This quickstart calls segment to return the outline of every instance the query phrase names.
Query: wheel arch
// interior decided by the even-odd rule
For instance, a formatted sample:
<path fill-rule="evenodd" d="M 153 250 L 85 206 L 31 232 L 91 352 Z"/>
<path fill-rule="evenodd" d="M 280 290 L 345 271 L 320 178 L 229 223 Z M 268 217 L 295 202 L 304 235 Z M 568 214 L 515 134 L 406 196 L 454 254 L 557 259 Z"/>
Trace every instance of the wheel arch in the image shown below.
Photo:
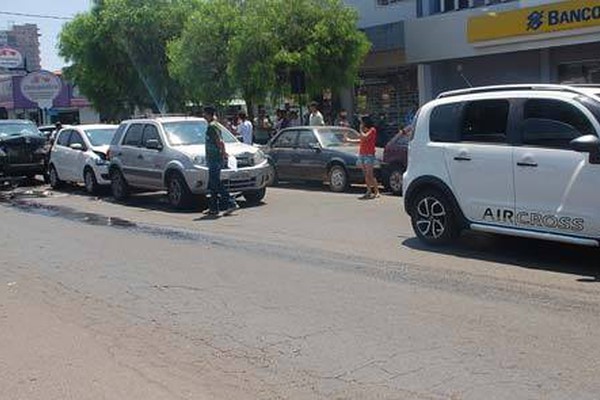
<path fill-rule="evenodd" d="M 447 197 L 455 211 L 458 222 L 462 229 L 469 226 L 469 222 L 465 216 L 455 196 L 449 186 L 439 178 L 432 176 L 422 176 L 413 181 L 406 190 L 404 194 L 404 207 L 407 214 L 411 214 L 413 200 L 416 195 L 424 190 L 431 189 L 438 190 Z"/>

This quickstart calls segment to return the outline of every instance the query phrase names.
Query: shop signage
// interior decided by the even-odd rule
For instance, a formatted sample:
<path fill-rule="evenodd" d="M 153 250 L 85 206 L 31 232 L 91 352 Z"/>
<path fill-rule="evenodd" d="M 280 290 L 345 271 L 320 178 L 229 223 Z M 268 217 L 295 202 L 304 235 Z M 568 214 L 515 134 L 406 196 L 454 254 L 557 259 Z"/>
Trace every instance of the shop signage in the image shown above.
<path fill-rule="evenodd" d="M 21 53 L 15 49 L 8 47 L 0 47 L 0 68 L 16 68 L 22 66 L 23 60 Z"/>
<path fill-rule="evenodd" d="M 491 12 L 481 16 L 473 17 L 468 20 L 467 34 L 469 43 L 482 42 L 523 36 L 527 36 L 594 27 L 600 27 L 600 0 L 573 0 L 546 5 L 496 13 Z"/>
<path fill-rule="evenodd" d="M 21 81 L 20 87 L 22 95 L 32 102 L 37 103 L 40 108 L 48 108 L 52 107 L 52 101 L 60 94 L 62 87 L 62 82 L 60 78 L 54 74 L 48 71 L 38 71 L 26 75 Z"/>

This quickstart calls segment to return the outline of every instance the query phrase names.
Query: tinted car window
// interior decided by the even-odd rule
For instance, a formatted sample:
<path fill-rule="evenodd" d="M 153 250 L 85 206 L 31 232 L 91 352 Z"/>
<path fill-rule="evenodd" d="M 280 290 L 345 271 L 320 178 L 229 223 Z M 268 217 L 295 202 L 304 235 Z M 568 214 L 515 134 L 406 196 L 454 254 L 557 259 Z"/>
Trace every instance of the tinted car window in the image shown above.
<path fill-rule="evenodd" d="M 298 147 L 303 148 L 311 148 L 311 145 L 318 144 L 318 141 L 314 133 L 311 131 L 303 130 L 305 131 L 300 131 L 298 138 Z"/>
<path fill-rule="evenodd" d="M 591 134 L 595 134 L 595 130 L 586 115 L 572 105 L 563 101 L 547 99 L 533 99 L 527 101 L 524 106 L 523 122 L 521 128 L 523 144 L 528 145 L 557 148 L 568 148 L 570 141 L 580 136 Z"/>
<path fill-rule="evenodd" d="M 463 113 L 463 117 L 461 123 L 461 140 L 469 142 L 492 143 L 506 143 L 506 138 L 507 124 L 510 105 L 509 101 L 505 100 L 482 100 L 480 101 L 473 101 L 466 104 Z"/>
<path fill-rule="evenodd" d="M 456 103 L 452 104 L 447 104 L 438 106 L 432 110 L 430 118 L 430 139 L 435 142 L 454 142 L 458 141 L 458 119 L 462 104 L 463 103 Z"/>
<path fill-rule="evenodd" d="M 83 147 L 85 147 L 85 144 L 81 136 L 78 132 L 74 131 L 73 131 L 70 138 L 69 142 L 69 146 L 73 144 L 79 144 Z"/>
<path fill-rule="evenodd" d="M 291 148 L 295 146 L 297 131 L 285 131 L 280 134 L 275 140 L 273 144 L 274 149 L 275 148 Z"/>
<path fill-rule="evenodd" d="M 161 143 L 159 135 L 158 130 L 154 125 L 147 124 L 149 125 L 145 125 L 143 132 L 143 146 L 146 147 L 147 145 L 148 140 L 157 140 Z"/>
<path fill-rule="evenodd" d="M 71 130 L 62 130 L 64 131 L 60 132 L 58 139 L 57 138 L 56 144 L 62 146 L 68 146 Z"/>
<path fill-rule="evenodd" d="M 123 141 L 123 145 L 134 146 L 139 147 L 141 144 L 143 128 L 143 125 L 139 124 L 132 124 L 126 133 Z"/>

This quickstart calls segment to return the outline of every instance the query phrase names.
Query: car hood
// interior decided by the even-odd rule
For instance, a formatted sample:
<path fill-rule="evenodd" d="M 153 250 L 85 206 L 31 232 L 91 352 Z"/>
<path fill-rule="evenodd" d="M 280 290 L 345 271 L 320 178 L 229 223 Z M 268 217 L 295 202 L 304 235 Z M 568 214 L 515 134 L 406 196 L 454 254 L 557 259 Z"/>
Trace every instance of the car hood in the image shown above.
<path fill-rule="evenodd" d="M 241 156 L 246 155 L 251 156 L 260 150 L 253 146 L 237 142 L 238 143 L 225 143 L 226 152 L 230 155 L 236 156 Z M 194 157 L 200 155 L 205 155 L 205 145 L 187 145 L 185 146 L 175 146 L 174 148 L 179 151 L 191 157 Z"/>
<path fill-rule="evenodd" d="M 92 146 L 91 149 L 93 152 L 105 154 L 106 155 L 109 149 L 110 145 L 103 145 L 99 146 Z"/>
<path fill-rule="evenodd" d="M 21 134 L 23 135 L 4 136 L 0 136 L 0 146 L 7 147 L 27 145 L 33 147 L 42 147 L 46 144 L 46 140 L 43 136 L 34 134 Z"/>

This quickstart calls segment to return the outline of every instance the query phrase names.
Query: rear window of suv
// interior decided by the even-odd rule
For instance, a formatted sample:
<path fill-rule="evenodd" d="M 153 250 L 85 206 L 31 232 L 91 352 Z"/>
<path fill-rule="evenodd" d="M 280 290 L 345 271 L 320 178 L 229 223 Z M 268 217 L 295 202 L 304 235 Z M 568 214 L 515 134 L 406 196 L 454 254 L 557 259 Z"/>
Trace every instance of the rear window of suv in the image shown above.
<path fill-rule="evenodd" d="M 435 107 L 431 112 L 430 121 L 430 140 L 437 142 L 455 142 L 459 140 L 458 133 L 458 119 L 460 116 L 460 112 L 462 108 L 462 103 L 453 103 L 451 104 L 446 104 Z"/>

